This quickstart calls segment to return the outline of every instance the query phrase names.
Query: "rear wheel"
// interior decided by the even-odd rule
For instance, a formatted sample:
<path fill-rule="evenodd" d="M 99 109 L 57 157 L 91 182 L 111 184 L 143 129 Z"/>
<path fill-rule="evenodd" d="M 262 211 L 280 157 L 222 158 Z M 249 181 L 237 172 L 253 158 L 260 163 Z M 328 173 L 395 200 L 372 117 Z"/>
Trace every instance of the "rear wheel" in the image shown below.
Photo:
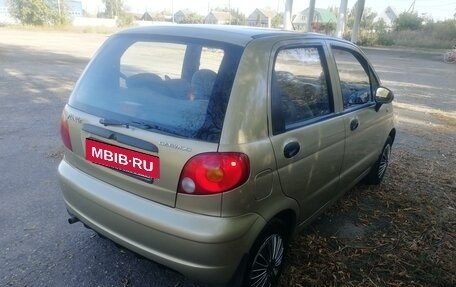
<path fill-rule="evenodd" d="M 382 152 L 380 156 L 373 166 L 370 172 L 367 176 L 366 179 L 366 183 L 372 185 L 379 185 L 382 180 L 386 172 L 387 167 L 388 167 L 391 155 L 392 144 L 392 140 L 389 136 L 382 150 Z"/>
<path fill-rule="evenodd" d="M 266 227 L 254 244 L 251 250 L 246 270 L 243 286 L 252 287 L 272 287 L 277 285 L 283 267 L 285 254 L 288 248 L 288 235 L 284 224 L 279 220 L 274 219 Z"/>

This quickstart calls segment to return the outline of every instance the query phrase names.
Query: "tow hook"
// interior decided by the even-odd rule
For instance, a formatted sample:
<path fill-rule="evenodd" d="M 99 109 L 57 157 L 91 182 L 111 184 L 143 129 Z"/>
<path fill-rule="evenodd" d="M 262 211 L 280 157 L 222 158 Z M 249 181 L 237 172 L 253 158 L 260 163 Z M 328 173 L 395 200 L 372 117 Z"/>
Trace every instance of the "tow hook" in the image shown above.
<path fill-rule="evenodd" d="M 73 216 L 74 217 L 70 217 L 68 220 L 68 223 L 71 224 L 72 224 L 76 223 L 80 221 L 79 219 Z"/>

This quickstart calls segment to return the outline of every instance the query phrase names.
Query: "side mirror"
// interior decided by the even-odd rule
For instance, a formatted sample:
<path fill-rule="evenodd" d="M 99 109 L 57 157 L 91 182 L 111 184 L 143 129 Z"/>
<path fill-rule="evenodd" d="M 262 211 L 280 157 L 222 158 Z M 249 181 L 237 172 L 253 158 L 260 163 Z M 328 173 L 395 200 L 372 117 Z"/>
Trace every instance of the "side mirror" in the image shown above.
<path fill-rule="evenodd" d="M 393 101 L 394 97 L 394 95 L 392 91 L 387 88 L 383 87 L 380 87 L 376 90 L 374 98 L 376 103 L 376 111 L 378 111 L 383 104 L 391 103 Z"/>

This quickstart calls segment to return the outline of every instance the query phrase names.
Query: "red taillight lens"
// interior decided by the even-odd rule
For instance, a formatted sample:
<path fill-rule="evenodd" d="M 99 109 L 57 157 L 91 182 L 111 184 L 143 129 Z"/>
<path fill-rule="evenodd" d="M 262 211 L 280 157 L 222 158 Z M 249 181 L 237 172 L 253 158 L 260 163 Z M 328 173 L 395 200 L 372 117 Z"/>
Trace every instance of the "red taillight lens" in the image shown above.
<path fill-rule="evenodd" d="M 72 150 L 72 146 L 69 132 L 68 121 L 65 119 L 63 113 L 60 122 L 60 130 L 61 138 L 63 143 L 68 149 Z"/>
<path fill-rule="evenodd" d="M 250 172 L 249 160 L 246 154 L 240 153 L 204 153 L 191 158 L 184 167 L 180 177 L 179 183 L 178 192 L 182 193 L 198 195 L 207 195 L 221 193 L 239 186 L 248 179 Z"/>

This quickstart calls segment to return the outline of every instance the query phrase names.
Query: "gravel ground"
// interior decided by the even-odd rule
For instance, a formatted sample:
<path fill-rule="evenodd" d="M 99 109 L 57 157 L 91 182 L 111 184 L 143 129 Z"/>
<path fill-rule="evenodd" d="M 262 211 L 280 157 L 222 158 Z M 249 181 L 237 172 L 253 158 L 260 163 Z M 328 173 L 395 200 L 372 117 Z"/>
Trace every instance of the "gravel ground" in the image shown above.
<path fill-rule="evenodd" d="M 383 184 L 378 187 L 357 186 L 315 222 L 293 242 L 281 286 L 454 286 L 456 265 L 456 178 L 455 174 L 456 112 L 456 65 L 444 64 L 440 54 L 399 49 L 365 49 L 385 85 L 394 91 L 398 133 L 393 152 L 393 161 Z M 0 27 L 0 178 L 0 286 L 196 286 L 193 282 L 176 273 L 121 249 L 78 225 L 67 225 L 67 217 L 58 185 L 56 169 L 63 151 L 58 131 L 58 123 L 61 111 L 74 84 L 92 55 L 105 39 L 106 35 L 17 30 Z"/>

